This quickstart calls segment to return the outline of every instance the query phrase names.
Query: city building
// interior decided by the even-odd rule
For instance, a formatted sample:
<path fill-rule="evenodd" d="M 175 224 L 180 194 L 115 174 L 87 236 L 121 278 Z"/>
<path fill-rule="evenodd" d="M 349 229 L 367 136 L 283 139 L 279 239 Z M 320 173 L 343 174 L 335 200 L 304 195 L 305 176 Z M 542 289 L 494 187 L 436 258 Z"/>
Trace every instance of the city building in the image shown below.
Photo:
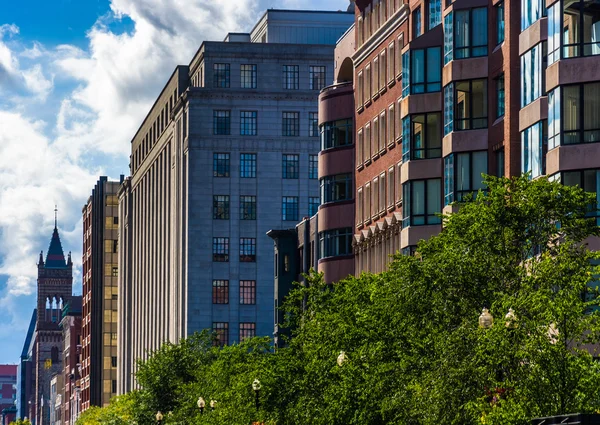
<path fill-rule="evenodd" d="M 62 374 L 58 374 L 53 376 L 50 382 L 50 395 L 49 406 L 50 418 L 49 425 L 62 425 L 63 423 L 62 413 L 63 409 L 62 400 L 62 388 L 64 387 Z"/>
<path fill-rule="evenodd" d="M 125 177 L 121 176 L 121 181 L 110 181 L 105 177 L 100 177 L 82 211 L 83 217 L 83 290 L 82 313 L 82 363 L 81 382 L 82 412 L 92 406 L 106 406 L 117 391 L 117 354 L 118 260 L 118 230 L 119 226 L 118 207 L 118 190 Z"/>
<path fill-rule="evenodd" d="M 70 304 L 65 305 L 63 308 L 61 324 L 63 335 L 62 354 L 64 367 L 61 379 L 62 383 L 61 402 L 61 411 L 62 423 L 66 425 L 74 425 L 81 412 L 82 397 L 81 396 L 81 361 L 82 347 L 81 343 L 82 323 L 82 296 L 73 296 Z"/>
<path fill-rule="evenodd" d="M 2 425 L 10 423 L 7 421 L 15 419 L 16 413 L 16 406 L 15 406 L 17 391 L 17 383 L 18 365 L 0 365 L 0 412 L 2 419 Z"/>
<path fill-rule="evenodd" d="M 177 67 L 132 141 L 131 174 L 119 192 L 120 243 L 119 264 L 119 332 L 118 393 L 124 393 L 135 387 L 133 376 L 136 360 L 145 358 L 165 341 L 176 341 L 196 331 L 207 329 L 214 332 L 217 344 L 228 344 L 256 335 L 273 335 L 273 243 L 266 235 L 267 230 L 292 228 L 302 216 L 313 216 L 319 206 L 318 167 L 319 138 L 317 97 L 319 92 L 333 77 L 333 51 L 336 40 L 353 24 L 353 13 L 268 10 L 249 34 L 230 33 L 223 42 L 203 42 L 190 64 Z"/>
<path fill-rule="evenodd" d="M 31 356 L 33 350 L 32 346 L 37 317 L 37 309 L 34 310 L 31 317 L 30 322 L 24 343 L 18 367 L 16 401 L 15 405 L 17 410 L 16 416 L 22 419 L 26 417 L 30 418 L 29 406 L 29 402 L 32 398 L 35 383 L 33 371 L 33 364 Z"/>

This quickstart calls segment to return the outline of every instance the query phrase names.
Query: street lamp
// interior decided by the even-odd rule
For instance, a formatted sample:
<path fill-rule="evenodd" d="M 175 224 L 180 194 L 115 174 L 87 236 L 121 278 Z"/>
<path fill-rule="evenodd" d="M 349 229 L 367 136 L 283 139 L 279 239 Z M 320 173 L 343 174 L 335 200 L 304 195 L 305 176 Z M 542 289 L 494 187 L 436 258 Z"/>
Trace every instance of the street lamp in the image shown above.
<path fill-rule="evenodd" d="M 337 363 L 339 367 L 343 367 L 342 366 L 345 362 L 347 359 L 347 357 L 344 351 L 341 351 L 338 357 L 337 358 Z"/>
<path fill-rule="evenodd" d="M 212 411 L 214 411 L 217 406 L 217 401 L 213 399 L 211 399 L 210 402 L 210 406 Z"/>
<path fill-rule="evenodd" d="M 479 317 L 479 327 L 484 329 L 488 329 L 492 327 L 493 323 L 493 317 L 487 308 L 483 308 L 481 315 Z"/>
<path fill-rule="evenodd" d="M 259 395 L 261 387 L 260 381 L 257 379 L 255 379 L 252 384 L 252 388 L 255 393 L 255 402 L 256 408 L 258 411 L 259 407 Z"/>
<path fill-rule="evenodd" d="M 160 425 L 162 424 L 163 416 L 163 415 L 159 410 L 156 414 L 156 419 L 158 424 Z"/>
<path fill-rule="evenodd" d="M 199 397 L 198 402 L 197 400 L 197 405 L 200 410 L 200 413 L 203 414 L 204 409 L 206 405 L 205 400 L 204 401 L 203 397 Z"/>

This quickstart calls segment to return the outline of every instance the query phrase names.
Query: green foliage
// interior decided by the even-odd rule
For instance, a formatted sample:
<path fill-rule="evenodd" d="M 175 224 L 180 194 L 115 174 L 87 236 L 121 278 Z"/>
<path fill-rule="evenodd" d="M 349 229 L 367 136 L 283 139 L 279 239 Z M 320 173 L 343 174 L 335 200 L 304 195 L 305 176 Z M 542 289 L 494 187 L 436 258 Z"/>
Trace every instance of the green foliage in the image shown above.
<path fill-rule="evenodd" d="M 13 421 L 9 424 L 12 425 L 31 425 L 31 422 L 27 419 L 18 419 L 15 421 Z"/>
<path fill-rule="evenodd" d="M 444 230 L 440 235 L 420 243 L 414 256 L 397 256 L 387 272 L 348 278 L 332 286 L 324 284 L 321 275 L 310 274 L 307 286 L 300 286 L 289 296 L 285 308 L 293 336 L 286 347 L 273 352 L 267 339 L 258 338 L 221 349 L 213 348 L 210 334 L 198 334 L 176 345 L 166 344 L 139 367 L 137 379 L 142 389 L 130 396 L 131 405 L 117 399 L 104 411 L 114 410 L 119 402 L 128 406 L 119 413 L 140 424 L 154 424 L 157 410 L 165 414 L 164 424 L 247 424 L 254 421 L 283 424 L 345 425 L 356 424 L 472 424 L 525 425 L 534 417 L 567 413 L 600 411 L 600 365 L 592 357 L 600 342 L 600 327 L 595 264 L 599 263 L 598 255 L 587 250 L 585 241 L 600 234 L 593 220 L 585 217 L 596 199 L 578 188 L 523 177 L 512 179 L 487 179 L 488 191 L 479 193 L 475 199 L 460 205 L 459 211 L 444 218 Z M 478 317 L 483 307 L 489 308 L 496 321 L 490 329 L 478 328 Z M 258 377 L 262 384 L 259 409 L 255 405 L 251 382 Z M 511 307 L 517 318 L 507 326 L 504 317 Z M 196 404 L 201 395 L 208 404 L 202 415 Z M 335 361 L 342 350 L 347 358 L 341 367 Z M 212 412 L 209 400 L 216 399 L 219 406 Z"/>

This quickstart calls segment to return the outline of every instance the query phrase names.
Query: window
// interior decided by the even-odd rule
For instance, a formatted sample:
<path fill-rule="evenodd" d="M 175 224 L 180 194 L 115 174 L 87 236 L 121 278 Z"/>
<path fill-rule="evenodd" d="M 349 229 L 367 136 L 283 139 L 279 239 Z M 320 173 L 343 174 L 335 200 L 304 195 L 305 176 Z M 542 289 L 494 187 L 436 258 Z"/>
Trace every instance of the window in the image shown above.
<path fill-rule="evenodd" d="M 240 328 L 239 330 L 240 336 L 240 342 L 241 342 L 247 339 L 255 337 L 255 330 L 256 326 L 255 323 L 246 323 L 242 322 L 239 324 Z"/>
<path fill-rule="evenodd" d="M 230 110 L 214 110 L 213 113 L 213 135 L 230 135 Z"/>
<path fill-rule="evenodd" d="M 283 88 L 290 90 L 299 90 L 299 65 L 283 65 Z"/>
<path fill-rule="evenodd" d="M 322 90 L 325 86 L 325 82 L 326 66 L 309 66 L 309 72 L 310 90 Z"/>
<path fill-rule="evenodd" d="M 118 267 L 112 267 L 111 273 L 112 277 L 118 277 Z"/>
<path fill-rule="evenodd" d="M 228 326 L 228 322 L 213 322 L 213 332 L 215 335 L 215 339 L 212 345 L 222 347 L 228 344 L 229 337 Z"/>
<path fill-rule="evenodd" d="M 504 73 L 495 79 L 497 100 L 496 98 L 496 118 L 502 117 L 505 113 L 505 92 L 504 77 Z"/>
<path fill-rule="evenodd" d="M 496 176 L 499 177 L 504 177 L 505 173 L 504 174 L 505 166 L 505 158 L 504 149 L 503 149 L 496 151 Z"/>
<path fill-rule="evenodd" d="M 371 124 L 367 123 L 365 127 L 365 147 L 364 151 L 365 157 L 365 163 L 370 163 L 371 157 L 371 152 L 375 152 L 374 151 L 372 147 L 372 143 Z"/>
<path fill-rule="evenodd" d="M 253 89 L 257 89 L 257 65 L 253 64 L 243 64 L 240 66 L 241 78 L 241 88 Z"/>
<path fill-rule="evenodd" d="M 116 393 L 117 391 L 117 380 L 111 380 L 111 391 L 112 393 Z"/>
<path fill-rule="evenodd" d="M 353 185 L 353 174 L 340 174 L 338 175 L 324 177 L 320 180 L 321 194 L 321 203 L 324 204 L 330 202 L 337 202 L 352 199 Z"/>
<path fill-rule="evenodd" d="M 245 305 L 254 305 L 256 302 L 256 281 L 252 280 L 241 280 L 240 283 L 240 304 Z"/>
<path fill-rule="evenodd" d="M 117 356 L 112 356 L 111 359 L 111 367 L 115 368 L 116 366 L 117 368 Z"/>
<path fill-rule="evenodd" d="M 229 304 L 229 280 L 213 280 L 212 292 L 213 304 Z"/>
<path fill-rule="evenodd" d="M 561 44 L 563 33 L 563 20 L 561 14 L 561 3 L 560 1 L 552 5 L 548 10 L 548 35 L 547 39 L 548 53 L 548 64 L 552 64 L 561 58 Z M 564 36 L 569 37 L 568 26 L 567 25 L 567 30 Z"/>
<path fill-rule="evenodd" d="M 454 86 L 454 110 L 453 114 L 454 130 L 466 130 L 486 128 L 488 123 L 487 116 L 487 78 L 480 80 L 471 80 L 452 83 Z"/>
<path fill-rule="evenodd" d="M 256 178 L 256 172 L 257 164 L 256 166 L 257 159 L 255 153 L 241 153 L 240 156 L 240 178 Z"/>
<path fill-rule="evenodd" d="M 387 142 L 390 147 L 392 147 L 395 142 L 395 134 L 396 129 L 395 128 L 396 121 L 395 110 L 395 106 L 393 102 L 389 107 L 388 110 L 388 125 L 387 138 Z"/>
<path fill-rule="evenodd" d="M 416 94 L 432 92 L 436 92 L 441 90 L 441 47 L 432 47 L 425 49 L 413 49 L 403 55 L 403 97 L 409 94 Z"/>
<path fill-rule="evenodd" d="M 376 56 L 373 60 L 372 79 L 371 84 L 372 82 L 372 88 L 371 86 L 370 94 L 372 95 L 373 99 L 377 98 L 379 95 L 379 76 L 380 78 L 379 71 L 379 60 Z"/>
<path fill-rule="evenodd" d="M 240 220 L 256 220 L 256 210 L 257 212 L 256 196 L 240 196 Z"/>
<path fill-rule="evenodd" d="M 430 113 L 408 116 L 403 119 L 403 150 L 403 161 L 422 159 L 439 158 L 442 152 L 442 138 L 440 124 L 441 118 L 439 113 Z"/>
<path fill-rule="evenodd" d="M 422 34 L 421 19 L 421 10 L 419 6 L 418 8 L 413 11 L 412 16 L 413 34 L 413 38 L 417 38 L 418 37 Z"/>
<path fill-rule="evenodd" d="M 332 121 L 322 124 L 320 128 L 321 138 L 321 150 L 342 146 L 350 145 L 353 143 L 352 136 L 353 126 L 352 119 L 346 119 L 344 120 Z"/>
<path fill-rule="evenodd" d="M 571 144 L 596 142 L 600 142 L 600 83 L 596 82 L 586 84 L 566 86 L 562 87 L 562 110 L 561 110 L 563 138 L 562 143 L 566 145 Z"/>
<path fill-rule="evenodd" d="M 309 137 L 315 137 L 319 136 L 318 117 L 318 113 L 316 112 L 309 112 L 309 116 L 308 123 L 309 124 L 308 133 Z"/>
<path fill-rule="evenodd" d="M 395 42 L 393 41 L 389 44 L 388 49 L 388 83 L 391 84 L 395 82 L 396 70 L 396 65 L 397 61 L 396 57 Z"/>
<path fill-rule="evenodd" d="M 351 227 L 325 231 L 319 233 L 319 259 L 329 257 L 343 256 L 352 254 L 352 243 L 353 233 Z"/>
<path fill-rule="evenodd" d="M 541 121 L 537 123 L 521 132 L 521 155 L 522 173 L 530 173 L 530 178 L 535 178 L 544 174 L 545 174 L 545 162 L 546 140 L 547 136 L 546 132 L 547 128 L 545 122 Z"/>
<path fill-rule="evenodd" d="M 295 154 L 282 154 L 282 161 L 283 179 L 299 179 L 299 155 Z"/>
<path fill-rule="evenodd" d="M 362 108 L 365 101 L 364 92 L 364 75 L 363 71 L 359 71 L 357 77 L 356 87 L 356 91 L 357 109 L 361 109 Z"/>
<path fill-rule="evenodd" d="M 459 59 L 486 56 L 488 53 L 488 43 L 487 34 L 488 30 L 487 13 L 487 8 L 474 8 L 476 9 L 456 10 L 453 13 L 454 17 L 453 30 L 453 53 L 454 59 Z"/>
<path fill-rule="evenodd" d="M 239 262 L 256 262 L 256 238 L 240 238 L 240 257 Z"/>
<path fill-rule="evenodd" d="M 387 207 L 392 209 L 395 205 L 395 167 L 393 166 L 388 169 L 387 186 Z"/>
<path fill-rule="evenodd" d="M 317 179 L 318 177 L 318 155 L 314 155 L 312 154 L 310 155 L 309 156 L 309 179 Z"/>
<path fill-rule="evenodd" d="M 282 136 L 299 136 L 299 112 L 282 112 Z"/>
<path fill-rule="evenodd" d="M 298 208 L 299 210 L 298 201 L 298 197 L 282 197 L 282 220 L 287 221 L 298 221 Z"/>
<path fill-rule="evenodd" d="M 521 0 L 521 32 L 527 28 L 542 17 L 547 15 L 546 14 L 545 0 Z"/>
<path fill-rule="evenodd" d="M 359 168 L 363 165 L 364 151 L 364 133 L 363 129 L 360 129 L 357 134 L 356 158 L 356 163 Z"/>
<path fill-rule="evenodd" d="M 453 60 L 453 51 L 454 47 L 453 42 L 454 38 L 453 27 L 453 11 L 450 11 L 444 18 L 444 65 L 448 63 Z"/>
<path fill-rule="evenodd" d="M 366 68 L 365 66 L 364 99 L 365 105 L 366 105 L 370 104 L 372 95 L 372 86 L 371 69 L 371 65 L 367 64 Z"/>
<path fill-rule="evenodd" d="M 386 49 L 385 49 L 380 53 L 379 58 L 379 64 L 380 62 L 379 70 L 380 74 L 379 75 L 379 84 L 378 88 L 381 92 L 381 90 L 385 90 L 387 87 L 387 70 L 388 70 L 386 58 Z"/>
<path fill-rule="evenodd" d="M 444 111 L 444 136 L 450 133 L 454 130 L 454 84 L 450 83 L 444 87 L 443 93 Z"/>
<path fill-rule="evenodd" d="M 213 66 L 214 88 L 230 88 L 230 64 L 216 63 Z"/>
<path fill-rule="evenodd" d="M 229 220 L 229 195 L 213 195 L 213 219 Z"/>
<path fill-rule="evenodd" d="M 548 148 L 549 150 L 559 146 L 561 142 L 560 141 L 560 111 L 561 107 L 560 103 L 560 87 L 552 91 L 548 95 Z"/>
<path fill-rule="evenodd" d="M 225 237 L 213 237 L 213 262 L 229 262 L 229 238 Z"/>
<path fill-rule="evenodd" d="M 441 0 L 428 0 L 428 31 L 437 26 L 441 24 L 442 16 L 441 4 Z"/>
<path fill-rule="evenodd" d="M 537 45 L 521 56 L 521 107 L 526 106 L 544 94 L 546 58 L 545 52 L 546 46 L 544 42 Z"/>
<path fill-rule="evenodd" d="M 596 217 L 596 225 L 600 225 L 600 170 L 593 169 L 591 170 L 582 170 L 563 172 L 562 175 L 562 184 L 569 186 L 578 186 L 587 192 L 590 192 L 596 194 L 596 203 L 589 206 L 589 211 L 587 215 L 589 217 Z"/>
<path fill-rule="evenodd" d="M 445 205 L 449 205 L 455 201 L 462 202 L 468 194 L 472 194 L 475 196 L 477 191 L 484 188 L 483 179 L 483 174 L 487 174 L 487 151 L 481 151 L 479 152 L 468 152 L 452 154 L 444 158 L 444 197 Z"/>
<path fill-rule="evenodd" d="M 230 153 L 213 153 L 213 177 L 230 177 Z"/>
<path fill-rule="evenodd" d="M 318 197 L 309 197 L 309 216 L 311 216 L 311 217 L 317 213 L 320 205 L 320 198 Z"/>
<path fill-rule="evenodd" d="M 495 6 L 496 18 L 496 44 L 500 44 L 504 41 L 505 37 L 505 13 L 504 2 L 500 2 Z"/>
<path fill-rule="evenodd" d="M 364 194 L 363 188 L 359 188 L 357 192 L 356 216 L 356 221 L 357 227 L 362 227 L 362 226 L 364 219 L 364 211 L 363 207 L 364 203 L 364 198 L 363 194 Z"/>
<path fill-rule="evenodd" d="M 257 111 L 240 111 L 240 135 L 248 135 L 253 136 L 257 134 Z"/>
<path fill-rule="evenodd" d="M 429 179 L 427 180 L 413 180 L 403 185 L 403 227 L 422 225 L 441 224 L 441 219 L 438 215 L 441 211 L 441 179 Z"/>

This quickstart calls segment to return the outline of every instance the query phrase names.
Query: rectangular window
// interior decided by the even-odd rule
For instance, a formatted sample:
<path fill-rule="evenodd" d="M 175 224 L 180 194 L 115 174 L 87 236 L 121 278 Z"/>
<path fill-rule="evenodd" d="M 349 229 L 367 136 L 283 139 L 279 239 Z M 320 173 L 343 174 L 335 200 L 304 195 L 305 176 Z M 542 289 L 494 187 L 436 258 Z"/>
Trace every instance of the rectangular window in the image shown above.
<path fill-rule="evenodd" d="M 225 237 L 213 237 L 213 262 L 229 262 L 229 238 Z"/>
<path fill-rule="evenodd" d="M 487 8 L 474 8 L 476 9 L 454 10 L 454 40 L 453 51 L 454 59 L 459 59 L 475 57 L 487 56 L 488 52 L 488 42 L 487 35 L 488 31 L 487 12 Z"/>
<path fill-rule="evenodd" d="M 213 135 L 230 135 L 230 110 L 213 110 Z"/>
<path fill-rule="evenodd" d="M 546 142 L 547 135 L 546 133 L 547 127 L 545 122 L 541 121 L 537 123 L 521 132 L 521 155 L 522 173 L 530 173 L 530 178 L 535 178 L 545 174 L 545 164 Z"/>
<path fill-rule="evenodd" d="M 504 77 L 504 73 L 495 79 L 496 89 L 497 100 L 496 101 L 496 118 L 504 116 L 505 112 L 505 92 Z"/>
<path fill-rule="evenodd" d="M 282 221 L 298 221 L 298 212 L 299 208 L 298 201 L 298 197 L 282 197 Z"/>
<path fill-rule="evenodd" d="M 408 133 L 403 136 L 403 161 L 413 160 L 437 158 L 441 157 L 442 150 L 441 117 L 439 113 L 429 113 L 425 114 L 414 115 L 407 117 L 403 120 L 403 132 Z"/>
<path fill-rule="evenodd" d="M 505 13 L 504 2 L 501 2 L 496 5 L 495 9 L 496 15 L 496 44 L 500 44 L 504 41 L 505 37 Z"/>
<path fill-rule="evenodd" d="M 240 178 L 256 178 L 257 162 L 257 157 L 255 153 L 241 153 L 240 156 Z"/>
<path fill-rule="evenodd" d="M 240 220 L 256 220 L 257 211 L 257 207 L 256 196 L 240 196 Z"/>
<path fill-rule="evenodd" d="M 425 49 L 414 49 L 410 51 L 411 55 L 410 64 L 410 94 L 416 94 L 441 91 L 441 47 L 432 47 Z"/>
<path fill-rule="evenodd" d="M 240 280 L 240 304 L 245 305 L 252 305 L 256 304 L 256 281 L 252 280 Z"/>
<path fill-rule="evenodd" d="M 444 18 L 444 65 L 448 63 L 453 60 L 454 39 L 453 28 L 453 13 L 451 10 Z"/>
<path fill-rule="evenodd" d="M 561 122 L 560 117 L 561 113 L 560 91 L 560 87 L 552 91 L 548 95 L 548 149 L 554 149 L 560 145 L 560 128 Z"/>
<path fill-rule="evenodd" d="M 584 191 L 592 193 L 596 195 L 596 203 L 589 205 L 589 211 L 586 216 L 596 218 L 596 225 L 600 225 L 600 170 L 594 169 L 589 170 L 582 170 L 563 172 L 562 175 L 562 183 L 567 186 L 578 186 L 584 190 Z"/>
<path fill-rule="evenodd" d="M 240 66 L 241 78 L 241 88 L 252 89 L 257 89 L 257 65 L 253 64 L 243 64 Z"/>
<path fill-rule="evenodd" d="M 367 123 L 365 127 L 365 145 L 364 152 L 365 156 L 364 160 L 366 164 L 367 163 L 370 162 L 372 153 L 372 143 L 371 124 Z"/>
<path fill-rule="evenodd" d="M 357 134 L 356 158 L 356 163 L 358 167 L 362 166 L 363 164 L 364 152 L 364 133 L 363 129 L 360 129 Z"/>
<path fill-rule="evenodd" d="M 256 238 L 240 238 L 240 255 L 239 262 L 256 262 Z"/>
<path fill-rule="evenodd" d="M 213 331 L 215 338 L 212 345 L 222 347 L 228 344 L 229 338 L 228 322 L 213 322 Z"/>
<path fill-rule="evenodd" d="M 380 79 L 379 68 L 379 61 L 378 57 L 373 58 L 372 80 L 371 94 L 374 99 L 379 96 L 379 87 L 380 87 L 379 83 Z"/>
<path fill-rule="evenodd" d="M 282 112 L 282 135 L 288 137 L 292 137 L 299 136 L 299 112 Z"/>
<path fill-rule="evenodd" d="M 308 132 L 309 137 L 315 137 L 319 136 L 318 117 L 318 113 L 316 112 L 309 112 L 308 125 L 309 125 Z"/>
<path fill-rule="evenodd" d="M 454 84 L 450 83 L 444 87 L 444 136 L 450 133 L 454 130 Z"/>
<path fill-rule="evenodd" d="M 388 111 L 388 134 L 387 141 L 388 139 L 388 144 L 390 147 L 394 144 L 396 139 L 395 140 L 396 129 L 395 127 L 396 123 L 395 108 L 395 104 L 393 103 L 389 106 Z"/>
<path fill-rule="evenodd" d="M 496 151 L 496 176 L 499 177 L 504 177 L 505 174 L 504 169 L 505 171 L 505 160 L 504 149 L 503 149 Z"/>
<path fill-rule="evenodd" d="M 310 155 L 309 156 L 309 179 L 317 179 L 318 177 L 318 155 L 314 155 L 312 154 Z"/>
<path fill-rule="evenodd" d="M 353 125 L 353 119 L 343 119 L 345 120 L 332 121 L 326 122 L 322 124 L 320 129 L 321 141 L 321 150 L 342 146 L 352 145 L 353 141 L 352 139 Z"/>
<path fill-rule="evenodd" d="M 257 135 L 257 111 L 240 111 L 240 134 L 245 135 L 252 136 Z"/>
<path fill-rule="evenodd" d="M 455 130 L 466 130 L 486 128 L 488 123 L 487 108 L 487 78 L 480 80 L 473 80 L 461 81 L 454 83 L 455 90 L 454 95 L 454 109 L 453 118 Z"/>
<path fill-rule="evenodd" d="M 299 179 L 299 155 L 295 154 L 282 154 L 282 169 L 283 173 L 282 177 L 285 179 Z"/>
<path fill-rule="evenodd" d="M 451 154 L 444 159 L 444 195 L 445 205 L 448 205 L 455 201 L 461 202 L 465 200 L 467 196 L 471 195 L 475 196 L 478 190 L 484 189 L 483 175 L 487 175 L 488 166 L 486 150 L 478 152 L 467 152 Z"/>
<path fill-rule="evenodd" d="M 521 56 L 521 107 L 526 106 L 543 95 L 545 88 L 546 51 L 546 43 L 544 42 L 537 45 Z"/>
<path fill-rule="evenodd" d="M 319 259 L 329 257 L 343 256 L 352 254 L 352 246 L 353 232 L 351 227 L 343 228 L 321 232 L 319 234 Z"/>
<path fill-rule="evenodd" d="M 428 31 L 437 26 L 441 24 L 442 16 L 441 4 L 441 0 L 428 0 Z"/>
<path fill-rule="evenodd" d="M 413 11 L 412 16 L 413 34 L 413 38 L 417 38 L 418 37 L 422 34 L 421 17 L 421 10 L 419 6 L 418 8 Z"/>
<path fill-rule="evenodd" d="M 367 223 L 371 221 L 372 202 L 371 201 L 371 183 L 369 182 L 370 183 L 366 183 L 364 191 L 364 217 L 365 223 Z"/>
<path fill-rule="evenodd" d="M 311 217 L 315 215 L 318 211 L 318 209 L 320 205 L 320 198 L 318 197 L 309 197 L 309 216 Z"/>
<path fill-rule="evenodd" d="M 397 63 L 396 57 L 395 42 L 393 41 L 389 44 L 388 49 L 388 83 L 392 83 L 395 82 L 396 70 L 396 61 Z"/>
<path fill-rule="evenodd" d="M 521 31 L 523 31 L 535 22 L 540 19 L 544 16 L 546 16 L 546 4 L 545 0 L 521 0 Z"/>
<path fill-rule="evenodd" d="M 230 88 L 230 64 L 216 63 L 213 66 L 213 79 L 215 88 Z"/>
<path fill-rule="evenodd" d="M 242 322 L 238 325 L 240 326 L 239 330 L 240 336 L 240 342 L 242 342 L 247 339 L 249 339 L 255 337 L 256 329 L 256 327 L 255 323 L 243 322 Z"/>
<path fill-rule="evenodd" d="M 372 92 L 372 87 L 371 68 L 371 64 L 367 64 L 365 68 L 365 76 L 364 95 L 364 99 L 365 105 L 371 102 Z"/>
<path fill-rule="evenodd" d="M 356 214 L 356 215 L 357 222 L 356 223 L 357 227 L 362 227 L 362 226 L 364 219 L 363 210 L 364 200 L 364 196 L 363 188 L 359 188 L 357 192 Z"/>
<path fill-rule="evenodd" d="M 363 71 L 359 71 L 357 75 L 356 90 L 357 109 L 358 109 L 362 108 L 365 101 L 364 92 L 364 75 Z"/>
<path fill-rule="evenodd" d="M 380 68 L 379 83 L 379 90 L 385 90 L 387 87 L 387 83 L 388 79 L 387 76 L 387 72 L 388 68 L 386 58 L 386 50 L 384 49 L 380 54 L 379 59 L 380 65 L 379 70 Z"/>
<path fill-rule="evenodd" d="M 384 109 L 379 118 L 379 132 L 378 149 L 381 154 L 385 151 L 387 139 L 387 129 L 386 110 Z"/>
<path fill-rule="evenodd" d="M 353 191 L 353 174 L 339 174 L 337 175 L 332 175 L 324 177 L 320 180 L 321 198 L 321 203 L 323 204 L 333 202 L 345 201 L 351 199 Z"/>
<path fill-rule="evenodd" d="M 309 66 L 309 74 L 310 90 L 320 90 L 325 87 L 326 75 L 326 66 Z"/>
<path fill-rule="evenodd" d="M 229 195 L 213 195 L 213 219 L 224 220 L 229 220 Z"/>
<path fill-rule="evenodd" d="M 393 166 L 388 169 L 387 186 L 387 208 L 393 208 L 395 204 L 395 167 Z"/>
<path fill-rule="evenodd" d="M 562 128 L 562 144 L 567 145 L 571 144 L 600 142 L 600 82 L 589 83 L 577 85 L 563 86 L 561 96 L 562 107 L 560 111 Z"/>
<path fill-rule="evenodd" d="M 213 280 L 212 292 L 213 304 L 229 304 L 229 280 Z"/>
<path fill-rule="evenodd" d="M 283 89 L 292 90 L 299 90 L 299 65 L 283 65 Z"/>
<path fill-rule="evenodd" d="M 403 185 L 403 227 L 412 226 L 437 224 L 441 224 L 441 219 L 438 215 L 441 211 L 441 179 L 429 179 L 427 180 L 413 180 Z"/>
<path fill-rule="evenodd" d="M 230 153 L 213 153 L 213 177 L 230 177 Z"/>

